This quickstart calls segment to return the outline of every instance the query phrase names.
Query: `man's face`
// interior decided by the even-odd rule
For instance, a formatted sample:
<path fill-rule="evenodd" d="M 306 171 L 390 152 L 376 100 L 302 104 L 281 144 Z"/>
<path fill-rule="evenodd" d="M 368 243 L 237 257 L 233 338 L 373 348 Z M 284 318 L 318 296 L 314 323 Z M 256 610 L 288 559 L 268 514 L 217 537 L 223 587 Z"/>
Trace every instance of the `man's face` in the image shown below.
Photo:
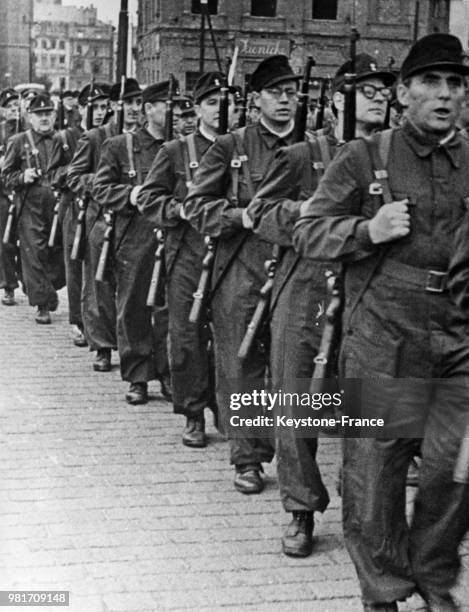
<path fill-rule="evenodd" d="M 78 103 L 76 98 L 72 96 L 67 96 L 63 98 L 64 107 L 68 110 L 72 110 L 78 106 Z"/>
<path fill-rule="evenodd" d="M 97 127 L 101 125 L 105 116 L 107 112 L 109 102 L 108 99 L 99 99 L 92 102 L 93 109 L 93 127 Z"/>
<path fill-rule="evenodd" d="M 254 100 L 260 109 L 261 116 L 271 122 L 278 124 L 288 124 L 294 116 L 297 104 L 297 84 L 295 80 L 281 82 L 263 90 L 259 93 L 254 93 Z"/>
<path fill-rule="evenodd" d="M 357 124 L 380 127 L 384 123 L 386 115 L 387 106 L 391 98 L 392 94 L 391 88 L 385 86 L 383 81 L 378 78 L 368 78 L 356 84 L 356 118 Z"/>
<path fill-rule="evenodd" d="M 465 93 L 464 84 L 464 78 L 456 72 L 443 70 L 429 70 L 411 77 L 407 84 L 399 84 L 397 92 L 399 101 L 402 105 L 407 106 L 406 116 L 415 126 L 423 131 L 440 135 L 444 135 L 450 132 L 456 124 L 461 108 Z"/>
<path fill-rule="evenodd" d="M 145 113 L 148 123 L 152 125 L 158 129 L 164 129 L 165 125 L 166 103 L 162 101 L 157 101 L 153 103 L 149 102 L 145 103 Z"/>
<path fill-rule="evenodd" d="M 197 117 L 194 111 L 190 113 L 181 115 L 180 120 L 179 118 L 178 128 L 181 134 L 185 136 L 192 134 L 196 130 L 197 124 Z"/>
<path fill-rule="evenodd" d="M 31 125 L 33 130 L 40 133 L 47 133 L 53 130 L 54 125 L 56 117 L 55 111 L 46 110 L 42 111 L 32 112 L 29 114 Z"/>
<path fill-rule="evenodd" d="M 173 105 L 173 131 L 174 135 L 179 135 L 181 132 L 180 127 L 181 129 L 180 122 L 182 112 L 181 108 L 179 106 L 175 105 L 174 107 Z"/>
<path fill-rule="evenodd" d="M 203 124 L 212 130 L 217 131 L 219 124 L 219 108 L 221 96 L 219 92 L 215 92 L 202 99 L 198 105 L 196 105 L 196 110 Z M 229 94 L 228 121 L 229 126 L 234 108 L 234 99 L 232 94 Z"/>
<path fill-rule="evenodd" d="M 19 117 L 20 102 L 19 99 L 13 99 L 6 104 L 4 108 L 4 116 L 7 121 L 17 120 Z"/>
<path fill-rule="evenodd" d="M 137 95 L 131 97 L 124 100 L 124 124 L 129 128 L 134 127 L 138 122 L 141 114 L 142 108 L 142 99 L 141 95 Z"/>

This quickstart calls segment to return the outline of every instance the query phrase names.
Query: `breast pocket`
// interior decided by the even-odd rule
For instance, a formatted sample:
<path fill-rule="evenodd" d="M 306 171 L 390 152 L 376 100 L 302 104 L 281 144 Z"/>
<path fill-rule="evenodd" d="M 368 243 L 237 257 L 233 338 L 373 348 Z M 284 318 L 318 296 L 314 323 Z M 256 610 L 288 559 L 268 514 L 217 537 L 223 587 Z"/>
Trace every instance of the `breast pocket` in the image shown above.
<path fill-rule="evenodd" d="M 242 171 L 239 177 L 239 200 L 241 206 L 245 206 L 249 203 L 259 187 L 263 179 L 263 175 L 259 173 L 250 173 L 250 180 L 252 187 L 253 194 L 250 190 L 248 182 L 245 175 Z"/>

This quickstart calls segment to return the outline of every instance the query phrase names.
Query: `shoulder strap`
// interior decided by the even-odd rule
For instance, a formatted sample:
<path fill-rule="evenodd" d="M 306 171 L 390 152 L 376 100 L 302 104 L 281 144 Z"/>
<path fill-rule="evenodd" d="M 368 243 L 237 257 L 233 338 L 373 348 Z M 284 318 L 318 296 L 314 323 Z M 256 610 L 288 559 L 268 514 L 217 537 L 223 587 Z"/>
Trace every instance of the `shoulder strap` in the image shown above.
<path fill-rule="evenodd" d="M 386 168 L 389 156 L 389 152 L 391 144 L 392 134 L 392 130 L 387 130 L 373 136 L 372 138 L 364 139 L 370 158 L 375 181 L 370 186 L 370 194 L 382 196 L 382 200 L 384 204 L 390 204 L 393 200 L 389 185 L 389 177 Z"/>
<path fill-rule="evenodd" d="M 61 129 L 59 132 L 59 136 L 61 140 L 63 149 L 64 151 L 68 151 L 70 149 L 67 138 L 67 132 L 65 129 Z"/>
<path fill-rule="evenodd" d="M 34 158 L 36 167 L 36 168 L 39 172 L 41 168 L 39 160 L 39 152 L 34 141 L 31 128 L 25 131 L 25 134 L 31 148 L 31 152 Z"/>
<path fill-rule="evenodd" d="M 185 170 L 186 180 L 186 186 L 189 188 L 192 184 L 193 177 L 194 171 L 199 167 L 195 145 L 195 141 L 194 134 L 190 134 L 180 140 L 182 149 Z"/>
<path fill-rule="evenodd" d="M 130 132 L 125 132 L 125 139 L 128 158 L 129 166 L 129 170 L 128 174 L 129 178 L 134 179 L 136 176 L 134 157 L 133 144 L 133 134 Z"/>
<path fill-rule="evenodd" d="M 245 127 L 232 132 L 232 135 L 234 143 L 236 158 L 233 158 L 231 164 L 232 169 L 241 169 L 246 182 L 249 197 L 251 201 L 255 194 L 255 191 L 248 165 L 248 157 L 244 145 Z"/>

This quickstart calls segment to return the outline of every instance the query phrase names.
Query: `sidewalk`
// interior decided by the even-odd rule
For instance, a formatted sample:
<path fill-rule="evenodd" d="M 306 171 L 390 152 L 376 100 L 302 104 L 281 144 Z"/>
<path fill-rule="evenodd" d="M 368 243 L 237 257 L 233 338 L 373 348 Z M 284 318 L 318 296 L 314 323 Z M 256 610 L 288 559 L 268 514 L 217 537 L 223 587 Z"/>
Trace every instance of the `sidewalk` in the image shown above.
<path fill-rule="evenodd" d="M 260 496 L 246 497 L 234 491 L 226 444 L 211 426 L 209 430 L 210 445 L 205 449 L 188 449 L 180 443 L 183 421 L 160 396 L 158 382 L 150 385 L 151 400 L 147 405 L 132 407 L 123 401 L 127 385 L 121 381 L 117 365 L 111 373 L 93 373 L 89 351 L 71 344 L 63 290 L 60 309 L 51 326 L 37 326 L 25 298 L 18 293 L 18 307 L 0 307 L 0 466 L 0 590 L 70 590 L 70 608 L 52 607 L 43 609 L 77 612 L 158 612 L 168 610 L 286 612 L 352 612 L 361 610 L 357 578 L 343 545 L 340 522 L 340 501 L 333 485 L 340 451 L 337 440 L 322 440 L 318 457 L 332 500 L 324 516 L 317 519 L 315 552 L 309 559 L 292 560 L 280 553 L 280 536 L 289 518 L 280 507 L 274 466 L 267 467 L 267 488 Z M 463 547 L 465 569 L 457 595 L 469 612 L 469 540 Z M 414 601 L 399 610 L 416 610 Z M 0 610 L 18 610 L 17 606 Z"/>

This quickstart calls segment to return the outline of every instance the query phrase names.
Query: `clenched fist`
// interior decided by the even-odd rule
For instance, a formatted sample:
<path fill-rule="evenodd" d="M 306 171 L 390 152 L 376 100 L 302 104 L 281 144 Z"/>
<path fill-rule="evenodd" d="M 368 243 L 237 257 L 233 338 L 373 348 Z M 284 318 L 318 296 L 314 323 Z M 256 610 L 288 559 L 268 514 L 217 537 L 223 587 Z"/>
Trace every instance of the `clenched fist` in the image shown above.
<path fill-rule="evenodd" d="M 24 172 L 24 183 L 26 184 L 30 184 L 34 182 L 39 176 L 36 169 L 34 168 L 27 168 Z"/>
<path fill-rule="evenodd" d="M 383 205 L 378 211 L 376 215 L 370 220 L 368 228 L 371 241 L 375 244 L 387 242 L 406 236 L 410 231 L 410 217 L 407 205 L 409 200 L 406 199 Z"/>

